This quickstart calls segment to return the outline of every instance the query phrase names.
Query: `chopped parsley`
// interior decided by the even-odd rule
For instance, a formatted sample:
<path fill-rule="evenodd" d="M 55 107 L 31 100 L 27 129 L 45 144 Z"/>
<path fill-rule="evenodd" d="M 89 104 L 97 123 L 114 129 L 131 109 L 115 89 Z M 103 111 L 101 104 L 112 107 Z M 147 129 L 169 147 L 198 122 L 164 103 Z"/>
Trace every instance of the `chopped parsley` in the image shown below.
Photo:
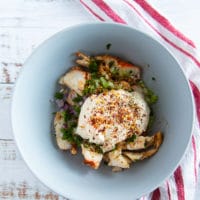
<path fill-rule="evenodd" d="M 152 128 L 153 124 L 155 120 L 155 116 L 152 109 L 151 108 L 150 117 L 149 115 L 149 120 L 147 128 L 148 129 Z"/>
<path fill-rule="evenodd" d="M 148 88 L 142 80 L 141 79 L 138 83 L 139 85 L 143 90 L 145 97 L 145 99 L 149 105 L 151 105 L 155 104 L 158 100 L 158 96 L 156 95 L 155 94 L 152 90 Z"/>
<path fill-rule="evenodd" d="M 151 104 L 149 105 L 155 104 L 158 100 L 158 96 L 154 94 L 152 90 L 149 90 L 147 95 L 145 99 L 146 99 L 147 103 Z"/>
<path fill-rule="evenodd" d="M 75 128 L 71 127 L 67 129 L 62 128 L 61 131 L 63 134 L 63 135 L 62 139 L 65 140 L 69 141 L 69 142 L 78 146 L 80 146 L 83 140 L 82 138 L 74 133 L 74 129 Z"/>
<path fill-rule="evenodd" d="M 94 143 L 89 143 L 86 139 L 86 142 L 85 140 L 83 144 L 85 148 L 90 148 L 91 150 L 101 154 L 103 154 L 103 152 L 100 146 L 101 145 L 98 145 Z"/>
<path fill-rule="evenodd" d="M 60 92 L 56 92 L 54 95 L 54 98 L 57 99 L 63 99 L 64 95 L 64 94 Z"/>
<path fill-rule="evenodd" d="M 103 154 L 103 151 L 99 145 L 95 145 L 95 151 L 98 153 Z"/>
<path fill-rule="evenodd" d="M 73 140 L 73 134 L 74 128 L 72 127 L 67 128 L 69 129 L 62 128 L 61 131 L 63 134 L 62 140 L 63 139 L 64 140 L 68 140 L 70 142 L 74 141 Z"/>
<path fill-rule="evenodd" d="M 100 82 L 103 88 L 107 89 L 111 89 L 115 87 L 114 86 L 113 82 L 106 80 L 103 76 L 101 77 L 100 78 Z"/>
<path fill-rule="evenodd" d="M 134 140 L 135 140 L 137 136 L 134 134 L 129 138 L 125 140 L 128 142 L 134 142 Z"/>
<path fill-rule="evenodd" d="M 97 73 L 99 69 L 99 64 L 102 62 L 99 60 L 95 60 L 93 57 L 92 59 L 91 57 L 90 62 L 88 67 L 90 72 L 92 73 L 96 72 L 94 73 Z"/>
<path fill-rule="evenodd" d="M 69 121 L 68 123 L 68 127 L 71 127 L 76 128 L 77 126 L 77 120 L 75 121 Z"/>
<path fill-rule="evenodd" d="M 81 109 L 81 106 L 77 105 L 74 105 L 73 108 L 76 113 L 79 114 Z"/>
<path fill-rule="evenodd" d="M 106 44 L 106 49 L 109 50 L 111 48 L 112 44 L 111 43 L 107 43 L 109 44 Z"/>
<path fill-rule="evenodd" d="M 65 122 L 67 122 L 72 119 L 73 115 L 68 112 L 68 109 L 67 111 L 63 111 L 62 114 L 63 117 Z"/>
<path fill-rule="evenodd" d="M 77 95 L 74 99 L 73 97 L 73 102 L 76 103 L 78 103 L 82 101 L 83 99 L 83 97 L 77 94 Z"/>
<path fill-rule="evenodd" d="M 82 143 L 83 139 L 78 135 L 73 134 L 75 135 L 73 137 L 74 143 L 78 146 L 80 146 Z"/>
<path fill-rule="evenodd" d="M 92 78 L 86 81 L 86 85 L 83 91 L 84 96 L 85 95 L 89 95 L 95 93 L 98 85 L 98 81 L 99 83 L 98 79 L 94 78 Z"/>
<path fill-rule="evenodd" d="M 92 74 L 94 75 L 90 77 L 92 78 L 86 81 L 86 85 L 83 91 L 84 96 L 85 95 L 88 95 L 96 93 L 99 93 L 109 89 L 114 89 L 115 87 L 114 83 L 110 80 L 107 80 L 104 76 L 100 76 L 95 74 L 96 75 Z"/>
<path fill-rule="evenodd" d="M 111 74 L 114 76 L 119 74 L 119 68 L 115 67 L 116 66 L 111 66 L 110 69 Z"/>
<path fill-rule="evenodd" d="M 110 69 L 115 63 L 114 61 L 110 61 L 109 64 Z"/>
<path fill-rule="evenodd" d="M 82 143 L 83 139 L 79 136 L 75 134 L 76 126 L 77 128 L 78 117 L 80 110 L 80 106 L 75 104 L 73 107 L 67 107 L 69 108 L 65 111 L 64 111 L 61 113 L 64 120 L 64 125 L 62 129 L 61 128 L 62 135 L 63 133 L 62 139 L 65 140 L 69 141 L 72 144 L 74 144 L 78 146 Z M 72 112 L 74 109 L 75 113 Z"/>

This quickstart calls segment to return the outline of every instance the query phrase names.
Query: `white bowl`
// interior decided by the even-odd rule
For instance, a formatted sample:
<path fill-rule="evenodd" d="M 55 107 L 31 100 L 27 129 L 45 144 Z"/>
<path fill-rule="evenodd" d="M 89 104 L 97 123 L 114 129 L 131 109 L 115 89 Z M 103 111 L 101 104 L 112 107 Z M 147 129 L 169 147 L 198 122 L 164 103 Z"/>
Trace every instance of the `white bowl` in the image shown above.
<path fill-rule="evenodd" d="M 179 65 L 172 55 L 163 46 L 153 39 L 145 34 L 126 26 L 114 24 L 100 23 L 93 24 L 85 24 L 72 27 L 64 30 L 56 34 L 41 45 L 37 49 L 27 61 L 16 84 L 12 105 L 12 124 L 16 142 L 24 160 L 35 175 L 45 184 L 53 190 L 62 195 L 71 199 L 82 200 L 123 199 L 132 200 L 145 194 L 151 191 L 161 184 L 177 167 L 187 148 L 191 135 L 193 123 L 193 102 L 191 92 L 187 81 Z M 66 152 L 62 152 L 56 147 L 51 126 L 54 108 L 50 101 L 55 93 L 58 78 L 70 67 L 74 65 L 74 54 L 78 49 L 89 54 L 109 53 L 123 58 L 137 64 L 143 68 L 144 78 L 148 86 L 154 90 L 159 96 L 159 100 L 155 107 L 156 115 L 158 119 L 154 127 L 155 130 L 162 130 L 164 134 L 164 141 L 160 149 L 156 155 L 149 159 L 132 165 L 130 169 L 120 173 L 113 173 L 110 168 L 102 165 L 100 169 L 95 171 L 82 164 L 82 156 L 73 156 Z M 112 44 L 110 50 L 105 49 L 108 42 Z M 152 81 L 152 77 L 156 77 L 156 81 Z"/>

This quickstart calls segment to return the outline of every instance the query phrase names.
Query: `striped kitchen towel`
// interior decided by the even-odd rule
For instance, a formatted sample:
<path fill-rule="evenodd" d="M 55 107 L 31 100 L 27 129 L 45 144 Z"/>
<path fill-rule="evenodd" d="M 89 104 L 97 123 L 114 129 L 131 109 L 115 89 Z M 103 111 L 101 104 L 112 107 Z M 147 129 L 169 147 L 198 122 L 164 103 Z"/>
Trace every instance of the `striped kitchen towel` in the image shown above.
<path fill-rule="evenodd" d="M 80 0 L 79 3 L 86 9 L 84 10 L 92 15 L 94 20 L 105 22 L 115 22 L 123 24 L 127 24 L 139 30 L 147 33 L 156 39 L 170 50 L 179 62 L 190 82 L 196 105 L 196 114 L 194 128 L 192 138 L 187 152 L 179 167 L 175 171 L 171 177 L 167 180 L 158 188 L 152 192 L 139 199 L 142 200 L 160 200 L 158 199 L 167 200 L 191 200 L 195 199 L 195 193 L 197 189 L 200 157 L 200 130 L 199 128 L 200 122 L 200 62 L 197 56 L 197 51 L 194 42 L 185 36 L 179 31 L 162 15 L 156 10 L 145 0 L 116 0 L 118 1 L 110 0 Z"/>

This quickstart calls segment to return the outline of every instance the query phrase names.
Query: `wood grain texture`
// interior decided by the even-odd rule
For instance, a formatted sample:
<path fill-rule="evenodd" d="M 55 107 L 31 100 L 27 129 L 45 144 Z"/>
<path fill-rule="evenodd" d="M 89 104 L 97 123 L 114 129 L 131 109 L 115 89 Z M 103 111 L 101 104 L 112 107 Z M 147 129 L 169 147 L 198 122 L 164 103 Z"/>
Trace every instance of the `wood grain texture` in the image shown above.
<path fill-rule="evenodd" d="M 14 142 L 11 128 L 10 115 L 11 95 L 12 97 L 13 86 L 21 70 L 26 59 L 34 50 L 34 49 L 46 39 L 64 28 L 72 25 L 88 21 L 91 17 L 86 14 L 84 18 L 81 13 L 82 8 L 76 1 L 72 0 L 2 0 L 0 3 L 0 199 L 15 200 L 19 200 L 23 199 L 28 200 L 63 200 L 65 199 L 44 186 L 29 170 L 22 159 Z"/>
<path fill-rule="evenodd" d="M 50 30 L 52 31 L 48 30 L 39 31 L 39 29 L 34 29 L 14 28 L 4 28 L 0 29 L 0 83 L 14 83 L 19 73 L 22 68 L 22 66 L 26 59 L 40 43 L 53 34 L 56 31 Z"/>
<path fill-rule="evenodd" d="M 30 185 L 26 182 L 25 181 L 21 182 L 5 182 L 1 184 L 0 185 L 0 199 L 15 200 L 20 200 L 24 199 L 33 200 L 65 200 L 67 199 L 61 196 L 60 196 L 49 190 L 44 187 L 38 185 L 32 186 L 34 185 Z"/>
<path fill-rule="evenodd" d="M 78 0 L 0 0 L 0 200 L 4 199 L 9 200 L 62 200 L 66 199 L 56 194 L 52 191 L 44 186 L 29 170 L 21 157 L 13 139 L 10 120 L 10 109 L 12 92 L 14 87 L 13 84 L 16 80 L 21 70 L 26 59 L 34 50 L 41 43 L 50 36 L 66 27 L 80 23 L 91 21 L 92 17 L 84 11 L 78 2 Z M 196 27 L 198 20 L 194 20 L 196 17 L 194 11 L 187 9 L 185 13 L 177 12 L 177 10 L 172 0 L 157 1 L 153 0 L 148 0 L 151 2 L 159 5 L 158 8 L 163 6 L 163 10 L 166 16 L 168 15 L 172 18 L 177 19 L 183 32 L 188 33 L 200 43 L 199 37 L 199 33 Z M 188 12 L 187 20 L 182 20 Z M 196 6 L 196 13 L 199 13 L 198 6 Z M 181 11 L 181 6 L 177 9 Z M 191 1 L 187 4 L 192 5 Z"/>
<path fill-rule="evenodd" d="M 77 1 L 69 0 L 18 0 L 14 1 L 7 0 L 5 1 L 0 1 L 0 83 L 14 83 L 24 63 L 27 58 L 39 44 L 41 44 L 43 41 L 64 28 L 69 26 L 88 21 L 91 17 L 90 15 L 83 17 L 81 13 L 82 9 L 80 5 Z M 70 9 L 67 7 L 70 6 Z"/>
<path fill-rule="evenodd" d="M 52 200 L 62 200 L 67 199 L 58 195 L 47 188 L 35 178 L 25 164 L 20 155 L 14 141 L 12 140 L 4 139 L 0 139 L 0 170 L 1 174 L 0 179 L 0 199 L 16 200 L 20 199 L 25 199 Z"/>
<path fill-rule="evenodd" d="M 10 113 L 11 98 L 13 89 L 14 86 L 11 84 L 0 84 L 0 139 L 12 139 L 13 137 L 11 128 Z M 1 180 L 1 176 L 0 178 Z"/>

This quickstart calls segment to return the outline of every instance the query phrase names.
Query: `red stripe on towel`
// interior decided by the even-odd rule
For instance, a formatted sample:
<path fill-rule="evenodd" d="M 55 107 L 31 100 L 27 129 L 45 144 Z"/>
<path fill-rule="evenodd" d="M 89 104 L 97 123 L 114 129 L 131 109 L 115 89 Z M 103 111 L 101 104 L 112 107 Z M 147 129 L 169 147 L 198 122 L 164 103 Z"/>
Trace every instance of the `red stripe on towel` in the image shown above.
<path fill-rule="evenodd" d="M 193 93 L 196 106 L 196 110 L 199 124 L 200 126 L 200 92 L 197 86 L 191 81 L 190 80 L 190 84 L 192 88 Z"/>
<path fill-rule="evenodd" d="M 185 36 L 174 27 L 166 18 L 159 13 L 147 2 L 143 0 L 134 0 L 134 2 L 135 2 L 143 8 L 149 15 L 163 26 L 169 31 L 175 35 L 177 37 L 184 41 L 191 46 L 195 48 L 195 44 L 190 39 Z"/>
<path fill-rule="evenodd" d="M 186 55 L 195 62 L 195 64 L 199 67 L 200 67 L 200 63 L 194 56 L 183 49 L 175 44 L 166 37 L 159 32 L 146 18 L 144 18 L 142 14 L 130 3 L 126 0 L 123 1 L 125 2 L 140 16 L 154 31 L 162 38 L 168 43 L 175 48 L 181 52 Z"/>
<path fill-rule="evenodd" d="M 90 12 L 101 21 L 106 21 L 101 17 L 88 6 L 84 1 L 80 0 L 80 3 L 90 11 L 88 12 Z"/>
<path fill-rule="evenodd" d="M 97 6 L 108 16 L 114 21 L 119 23 L 126 24 L 126 22 L 109 7 L 108 4 L 107 4 L 102 0 L 92 0 L 92 3 L 93 1 L 96 5 Z"/>
<path fill-rule="evenodd" d="M 166 182 L 167 186 L 168 199 L 171 200 L 171 194 L 170 187 L 168 181 Z"/>
<path fill-rule="evenodd" d="M 177 191 L 178 200 L 185 200 L 184 184 L 182 173 L 181 167 L 179 166 L 174 173 L 174 177 L 176 185 Z"/>
<path fill-rule="evenodd" d="M 160 191 L 158 187 L 157 189 L 153 191 L 152 197 L 151 200 L 159 200 L 160 198 L 160 194 L 161 196 Z"/>
<path fill-rule="evenodd" d="M 196 144 L 195 139 L 193 134 L 192 139 L 192 145 L 194 153 L 194 169 L 195 181 L 197 184 L 197 170 L 196 165 L 197 161 L 196 148 Z"/>

